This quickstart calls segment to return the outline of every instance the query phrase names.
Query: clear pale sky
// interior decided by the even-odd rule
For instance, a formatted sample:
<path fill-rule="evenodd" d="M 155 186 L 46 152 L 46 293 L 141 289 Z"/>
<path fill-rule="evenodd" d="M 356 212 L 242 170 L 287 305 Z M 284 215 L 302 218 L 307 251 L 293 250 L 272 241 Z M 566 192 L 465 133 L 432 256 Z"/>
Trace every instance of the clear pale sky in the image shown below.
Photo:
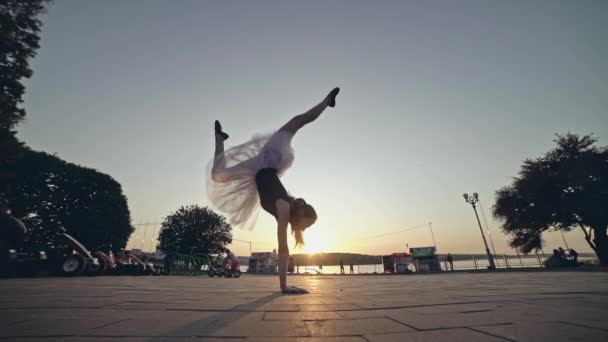
<path fill-rule="evenodd" d="M 510 182 L 525 158 L 538 156 L 553 146 L 554 133 L 595 133 L 602 145 L 608 144 L 608 43 L 608 1 L 203 1 L 92 1 L 56 0 L 45 17 L 40 51 L 33 63 L 34 75 L 27 83 L 27 120 L 19 128 L 19 136 L 32 148 L 58 154 L 63 159 L 108 173 L 122 184 L 135 223 L 158 220 L 185 204 L 207 205 L 204 177 L 206 165 L 213 153 L 212 120 L 220 119 L 231 136 L 228 145 L 244 141 L 256 132 L 268 132 L 320 101 L 333 86 L 341 86 L 337 108 L 328 110 L 293 139 L 297 160 L 282 180 L 292 194 L 305 198 L 318 209 L 319 221 L 304 235 L 309 244 L 305 251 L 390 253 L 414 246 L 432 245 L 431 233 L 425 227 L 377 238 L 366 238 L 433 222 L 439 252 L 480 253 L 484 248 L 472 209 L 462 198 L 462 192 L 479 192 L 497 252 L 509 252 L 504 235 L 489 214 L 496 190 Z M 235 238 L 253 242 L 253 251 L 269 251 L 276 247 L 276 228 L 273 217 L 262 212 L 254 232 L 235 230 Z M 569 245 L 584 253 L 590 251 L 578 230 L 566 235 Z M 563 245 L 559 232 L 546 235 L 547 250 Z M 241 255 L 249 253 L 249 245 L 236 242 L 233 248 Z"/>

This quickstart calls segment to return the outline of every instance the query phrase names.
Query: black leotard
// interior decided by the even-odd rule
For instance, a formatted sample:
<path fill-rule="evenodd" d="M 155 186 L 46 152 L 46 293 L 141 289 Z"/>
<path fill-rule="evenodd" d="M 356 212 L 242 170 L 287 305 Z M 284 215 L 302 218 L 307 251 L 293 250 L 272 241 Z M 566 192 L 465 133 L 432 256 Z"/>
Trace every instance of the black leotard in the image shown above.
<path fill-rule="evenodd" d="M 278 217 L 276 202 L 279 198 L 290 202 L 291 198 L 282 184 L 277 174 L 277 170 L 272 168 L 263 168 L 256 175 L 256 183 L 262 208 L 276 218 Z"/>

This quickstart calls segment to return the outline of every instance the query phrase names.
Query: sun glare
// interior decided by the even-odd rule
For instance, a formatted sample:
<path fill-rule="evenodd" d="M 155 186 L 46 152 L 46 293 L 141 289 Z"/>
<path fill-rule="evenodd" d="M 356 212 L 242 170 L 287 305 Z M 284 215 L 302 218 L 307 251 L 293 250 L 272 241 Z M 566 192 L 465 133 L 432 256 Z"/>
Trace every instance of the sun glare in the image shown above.
<path fill-rule="evenodd" d="M 306 232 L 304 235 L 305 244 L 301 252 L 308 253 L 324 253 L 331 252 L 331 242 L 328 237 L 323 235 L 320 230 L 311 230 L 310 232 Z"/>

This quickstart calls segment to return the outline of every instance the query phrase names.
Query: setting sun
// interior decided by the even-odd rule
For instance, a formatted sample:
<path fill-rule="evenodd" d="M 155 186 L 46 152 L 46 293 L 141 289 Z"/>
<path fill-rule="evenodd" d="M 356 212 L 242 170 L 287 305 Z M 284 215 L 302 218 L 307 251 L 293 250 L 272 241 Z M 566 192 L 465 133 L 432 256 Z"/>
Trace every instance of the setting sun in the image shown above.
<path fill-rule="evenodd" d="M 301 251 L 308 253 L 323 253 L 332 252 L 333 245 L 331 239 L 328 238 L 327 234 L 323 235 L 321 230 L 311 230 L 310 232 L 306 232 L 304 239 L 305 239 L 305 244 Z"/>

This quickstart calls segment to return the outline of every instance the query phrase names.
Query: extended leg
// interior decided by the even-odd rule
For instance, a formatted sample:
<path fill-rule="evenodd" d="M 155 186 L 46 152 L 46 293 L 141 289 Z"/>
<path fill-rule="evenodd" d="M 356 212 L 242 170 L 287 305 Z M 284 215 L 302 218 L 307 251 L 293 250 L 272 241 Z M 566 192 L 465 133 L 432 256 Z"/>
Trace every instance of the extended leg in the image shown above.
<path fill-rule="evenodd" d="M 247 173 L 253 167 L 257 164 L 255 158 L 251 158 L 234 165 L 227 167 L 227 162 L 224 149 L 224 143 L 228 136 L 229 135 L 222 131 L 220 122 L 216 121 L 215 126 L 215 151 L 212 169 L 211 171 L 212 179 L 218 183 L 226 183 L 243 177 L 243 172 Z"/>
<path fill-rule="evenodd" d="M 221 127 L 220 123 L 216 119 L 215 124 L 215 149 L 213 166 L 212 171 L 214 177 L 218 170 L 225 168 L 224 147 L 224 142 L 227 138 L 227 134 L 221 132 Z"/>
<path fill-rule="evenodd" d="M 211 174 L 214 181 L 221 183 L 229 182 L 231 178 L 230 175 L 230 170 L 226 166 L 226 162 L 224 152 L 224 141 L 228 138 L 228 134 L 227 134 L 222 131 L 221 124 L 216 119 L 215 124 L 215 150 L 213 163 L 212 170 Z"/>
<path fill-rule="evenodd" d="M 339 88 L 334 88 L 326 97 L 325 99 L 315 106 L 306 112 L 302 114 L 298 115 L 293 118 L 283 126 L 282 126 L 280 130 L 285 130 L 290 132 L 294 134 L 301 128 L 305 125 L 317 119 L 326 108 L 335 106 L 335 99 L 340 90 Z"/>

